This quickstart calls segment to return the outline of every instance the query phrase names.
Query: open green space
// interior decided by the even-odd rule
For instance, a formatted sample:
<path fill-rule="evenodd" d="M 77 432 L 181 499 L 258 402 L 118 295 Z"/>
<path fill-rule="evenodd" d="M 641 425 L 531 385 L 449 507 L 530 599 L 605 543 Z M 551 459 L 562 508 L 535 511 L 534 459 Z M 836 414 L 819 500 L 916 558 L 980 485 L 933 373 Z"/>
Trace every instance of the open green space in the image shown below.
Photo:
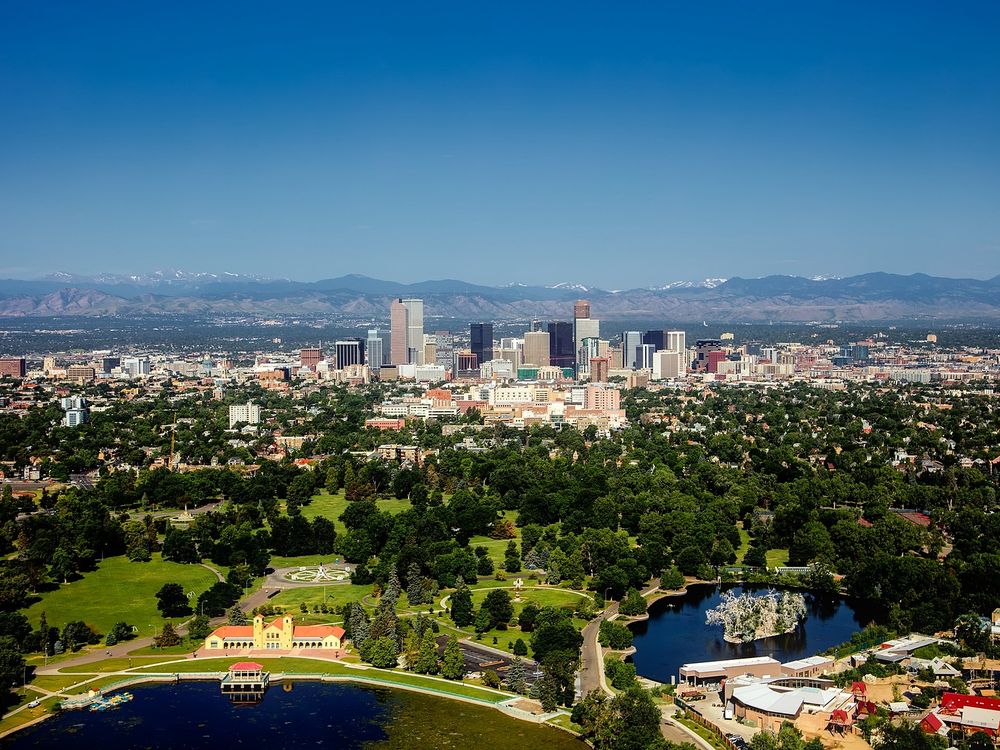
<path fill-rule="evenodd" d="M 469 547 L 473 549 L 478 546 L 482 546 L 486 548 L 490 557 L 493 561 L 496 568 L 500 569 L 503 563 L 504 555 L 510 539 L 494 539 L 488 536 L 479 535 L 471 537 L 469 543 Z M 502 514 L 504 518 L 513 522 L 516 527 L 516 533 L 514 540 L 518 545 L 518 549 L 520 553 L 521 533 L 520 527 L 516 526 L 518 519 L 518 511 L 506 511 Z"/>
<path fill-rule="evenodd" d="M 778 567 L 787 565 L 789 557 L 789 551 L 786 549 L 774 549 L 766 551 L 766 565 L 770 568 Z"/>
<path fill-rule="evenodd" d="M 736 552 L 736 565 L 742 565 L 745 557 L 750 547 L 750 535 L 741 525 L 738 530 L 740 537 L 740 545 Z"/>
<path fill-rule="evenodd" d="M 113 657 L 90 663 L 64 667 L 59 670 L 61 674 L 82 674 L 126 670 L 132 668 L 176 659 L 179 655 L 167 653 L 159 657 L 154 656 L 142 657 Z"/>
<path fill-rule="evenodd" d="M 461 682 L 436 679 L 401 671 L 370 668 L 360 669 L 345 666 L 337 662 L 299 657 L 280 657 L 276 658 L 255 658 L 266 670 L 277 673 L 318 674 L 329 674 L 390 684 L 414 686 L 442 693 L 464 696 L 495 703 L 508 699 L 510 695 L 491 691 Z M 227 670 L 236 657 L 179 661 L 161 665 L 133 669 L 134 673 L 222 672 Z"/>
<path fill-rule="evenodd" d="M 70 621 L 81 620 L 105 635 L 116 622 L 123 621 L 138 627 L 140 637 L 152 635 L 154 630 L 160 629 L 165 621 L 157 610 L 155 594 L 165 583 L 180 583 L 186 592 L 193 592 L 192 602 L 218 579 L 213 573 L 200 565 L 190 565 L 164 561 L 157 552 L 149 563 L 130 562 L 125 556 L 108 558 L 99 563 L 97 570 L 87 573 L 80 579 L 41 594 L 40 599 L 23 611 L 35 627 L 43 611 L 49 624 L 60 628 Z M 186 618 L 172 618 L 175 624 Z"/>
<path fill-rule="evenodd" d="M 268 601 L 268 605 L 284 607 L 293 614 L 300 615 L 300 605 L 304 602 L 312 609 L 313 605 L 318 605 L 325 602 L 329 608 L 336 611 L 330 613 L 334 614 L 345 604 L 360 601 L 371 592 L 371 585 L 361 586 L 350 584 L 338 584 L 334 585 L 299 587 L 285 590 Z"/>
<path fill-rule="evenodd" d="M 313 497 L 307 505 L 302 506 L 301 511 L 304 518 L 311 520 L 317 517 L 325 517 L 334 523 L 338 534 L 345 534 L 346 528 L 339 519 L 348 505 L 343 489 L 334 494 L 330 494 L 324 490 Z M 411 507 L 410 500 L 390 498 L 377 500 L 377 505 L 380 510 L 387 511 L 392 514 L 396 514 Z"/>

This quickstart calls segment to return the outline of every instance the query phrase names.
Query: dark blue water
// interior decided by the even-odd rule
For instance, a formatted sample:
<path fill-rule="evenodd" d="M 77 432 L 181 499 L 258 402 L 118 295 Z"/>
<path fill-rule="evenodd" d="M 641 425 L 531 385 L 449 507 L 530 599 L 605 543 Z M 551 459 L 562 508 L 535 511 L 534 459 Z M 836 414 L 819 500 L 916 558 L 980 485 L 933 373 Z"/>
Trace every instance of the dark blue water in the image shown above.
<path fill-rule="evenodd" d="M 795 632 L 744 644 L 732 644 L 724 641 L 722 627 L 705 625 L 705 611 L 720 604 L 721 588 L 711 584 L 699 584 L 689 587 L 686 595 L 661 598 L 650 607 L 649 620 L 633 624 L 634 642 L 637 650 L 633 658 L 638 674 L 668 684 L 683 663 L 723 659 L 768 656 L 783 662 L 814 655 L 850 639 L 852 634 L 873 622 L 880 622 L 885 615 L 878 607 L 841 597 L 818 597 L 806 592 L 807 617 Z M 766 587 L 723 586 L 722 590 L 732 589 L 738 594 L 748 591 L 766 591 Z"/>
<path fill-rule="evenodd" d="M 216 750 L 238 747 L 271 750 L 290 748 L 335 748 L 342 750 L 361 748 L 367 743 L 387 738 L 383 726 L 390 721 L 395 699 L 391 691 L 336 684 L 296 682 L 288 693 L 281 684 L 270 686 L 260 704 L 236 706 L 221 694 L 218 682 L 186 682 L 178 684 L 154 684 L 135 688 L 133 701 L 106 712 L 68 711 L 0 741 L 3 747 L 15 750 L 42 748 L 105 750 L 140 748 L 172 748 Z"/>

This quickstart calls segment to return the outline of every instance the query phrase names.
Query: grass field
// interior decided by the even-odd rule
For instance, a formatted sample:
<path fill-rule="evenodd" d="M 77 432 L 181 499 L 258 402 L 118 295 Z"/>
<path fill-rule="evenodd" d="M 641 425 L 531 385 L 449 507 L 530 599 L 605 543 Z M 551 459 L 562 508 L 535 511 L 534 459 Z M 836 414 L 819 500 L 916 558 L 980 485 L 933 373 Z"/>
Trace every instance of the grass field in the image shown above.
<path fill-rule="evenodd" d="M 473 549 L 478 546 L 484 546 L 488 551 L 489 555 L 493 561 L 496 569 L 500 569 L 502 566 L 506 549 L 510 540 L 506 539 L 499 540 L 491 538 L 487 536 L 478 535 L 472 537 L 469 543 L 469 547 Z M 516 526 L 518 519 L 518 515 L 517 511 L 504 511 L 504 518 L 511 520 Z M 520 548 L 521 538 L 521 531 L 520 527 L 516 527 L 516 535 L 514 540 L 518 545 L 519 552 L 521 552 Z"/>
<path fill-rule="evenodd" d="M 300 605 L 303 601 L 310 606 L 324 602 L 324 596 L 328 607 L 340 608 L 343 604 L 358 601 L 371 593 L 371 586 L 358 586 L 351 584 L 340 584 L 336 585 L 300 587 L 283 591 L 268 601 L 268 604 L 286 607 L 292 613 L 296 615 L 300 614 Z"/>
<path fill-rule="evenodd" d="M 789 551 L 786 549 L 774 549 L 766 551 L 766 563 L 767 567 L 772 568 L 787 565 L 789 557 Z"/>
<path fill-rule="evenodd" d="M 750 546 L 750 536 L 748 532 L 741 527 L 739 530 L 740 538 L 741 542 L 739 547 L 736 551 L 736 565 L 742 565 Z"/>
<path fill-rule="evenodd" d="M 351 668 L 335 662 L 294 657 L 255 658 L 266 670 L 274 672 L 308 674 L 329 674 L 378 680 L 393 684 L 417 686 L 439 692 L 476 698 L 494 702 L 506 700 L 509 696 L 478 688 L 461 682 L 437 680 L 401 671 Z M 228 670 L 233 658 L 183 660 L 158 667 L 146 667 L 133 670 L 138 673 L 213 672 Z"/>
<path fill-rule="evenodd" d="M 158 552 L 149 563 L 133 563 L 123 556 L 108 558 L 100 563 L 97 570 L 85 574 L 83 578 L 42 594 L 41 599 L 23 611 L 33 626 L 37 626 L 41 613 L 45 612 L 48 624 L 62 628 L 69 621 L 82 620 L 104 635 L 116 622 L 124 621 L 139 628 L 139 637 L 152 635 L 154 629 L 162 628 L 164 621 L 156 607 L 155 593 L 166 583 L 180 583 L 186 592 L 194 592 L 193 600 L 217 580 L 214 574 L 204 567 L 163 561 Z M 176 623 L 185 618 L 173 618 L 172 622 Z"/>
<path fill-rule="evenodd" d="M 332 495 L 324 491 L 314 496 L 308 505 L 302 506 L 302 516 L 309 520 L 322 516 L 334 522 L 338 534 L 343 534 L 347 529 L 339 519 L 346 508 L 348 503 L 342 490 Z M 391 499 L 378 499 L 377 504 L 379 509 L 395 514 L 411 507 L 409 500 Z"/>

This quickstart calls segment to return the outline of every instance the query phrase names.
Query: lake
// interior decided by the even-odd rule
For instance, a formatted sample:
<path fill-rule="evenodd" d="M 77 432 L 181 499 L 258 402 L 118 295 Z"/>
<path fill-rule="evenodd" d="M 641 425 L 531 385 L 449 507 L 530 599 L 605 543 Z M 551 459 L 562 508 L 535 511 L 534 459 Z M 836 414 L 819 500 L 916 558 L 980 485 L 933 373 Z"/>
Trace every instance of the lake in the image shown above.
<path fill-rule="evenodd" d="M 698 584 L 689 587 L 685 595 L 658 599 L 649 609 L 649 620 L 631 624 L 636 652 L 632 658 L 638 674 L 668 684 L 683 663 L 770 655 L 781 663 L 816 654 L 850 639 L 851 635 L 872 622 L 879 622 L 885 616 L 877 606 L 838 596 L 817 596 L 805 591 L 807 617 L 795 632 L 742 644 L 731 644 L 724 640 L 722 626 L 708 626 L 705 622 L 705 611 L 719 605 L 722 590 L 732 590 L 739 594 L 745 591 L 766 591 L 767 586 L 746 586 Z"/>
<path fill-rule="evenodd" d="M 271 685 L 260 704 L 236 706 L 222 695 L 216 682 L 184 682 L 177 684 L 154 684 L 132 688 L 133 701 L 106 712 L 68 711 L 0 741 L 1 746 L 15 750 L 38 748 L 124 750 L 143 748 L 184 748 L 188 750 L 231 748 L 320 748 L 389 750 L 475 747 L 484 750 L 514 750 L 518 748 L 552 748 L 556 750 L 585 750 L 586 744 L 559 730 L 514 719 L 490 708 L 405 691 L 341 684 L 302 682 Z"/>

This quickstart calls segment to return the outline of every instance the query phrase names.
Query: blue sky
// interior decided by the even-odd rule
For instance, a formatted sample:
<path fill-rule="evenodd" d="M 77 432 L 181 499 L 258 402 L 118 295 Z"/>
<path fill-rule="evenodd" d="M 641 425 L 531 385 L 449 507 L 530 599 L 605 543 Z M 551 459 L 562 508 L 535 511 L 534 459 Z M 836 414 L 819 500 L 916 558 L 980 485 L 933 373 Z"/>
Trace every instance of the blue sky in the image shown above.
<path fill-rule="evenodd" d="M 31 277 L 58 270 L 135 272 L 162 268 L 255 273 L 309 280 L 354 272 L 403 281 L 451 277 L 486 283 L 571 281 L 620 288 L 709 276 L 849 274 L 878 270 L 989 278 L 1000 271 L 1000 3 L 886 2 L 501 2 L 495 3 L 41 2 L 8 0 L 0 6 L 0 276 Z"/>

